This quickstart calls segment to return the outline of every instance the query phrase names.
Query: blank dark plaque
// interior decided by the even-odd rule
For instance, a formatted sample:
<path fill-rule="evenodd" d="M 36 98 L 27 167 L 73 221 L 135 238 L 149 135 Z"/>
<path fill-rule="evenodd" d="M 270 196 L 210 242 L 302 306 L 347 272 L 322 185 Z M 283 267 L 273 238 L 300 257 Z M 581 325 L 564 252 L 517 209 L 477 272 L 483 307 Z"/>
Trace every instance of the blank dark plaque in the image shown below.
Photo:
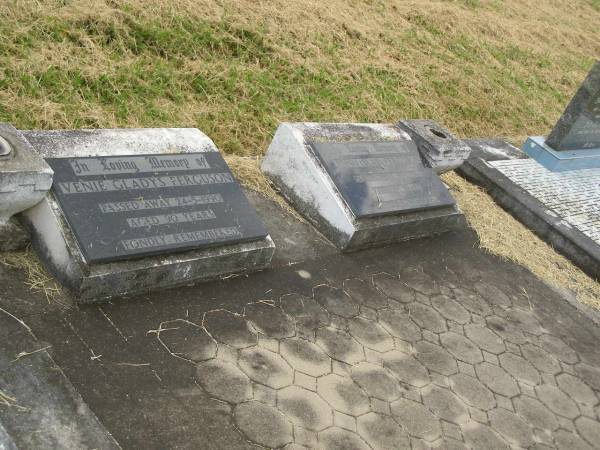
<path fill-rule="evenodd" d="M 220 153 L 216 152 L 199 153 L 70 158 L 46 158 L 54 173 L 53 192 L 88 263 L 107 262 L 262 239 L 267 236 L 267 231 L 231 173 Z"/>
<path fill-rule="evenodd" d="M 409 141 L 370 142 L 354 142 L 334 143 L 310 142 L 309 146 L 323 165 L 337 187 L 342 197 L 357 218 L 418 211 L 450 206 L 456 204 L 447 189 L 432 169 L 424 166 L 414 143 Z"/>

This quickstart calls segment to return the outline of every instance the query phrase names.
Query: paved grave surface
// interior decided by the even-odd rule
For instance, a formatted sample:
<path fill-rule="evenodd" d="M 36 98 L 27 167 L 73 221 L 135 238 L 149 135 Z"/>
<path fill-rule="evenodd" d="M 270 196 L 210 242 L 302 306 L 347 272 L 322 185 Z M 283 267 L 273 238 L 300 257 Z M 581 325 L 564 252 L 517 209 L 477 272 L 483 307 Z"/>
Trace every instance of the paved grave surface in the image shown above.
<path fill-rule="evenodd" d="M 553 172 L 545 168 L 534 160 L 507 160 L 503 161 L 495 161 L 488 163 L 516 184 L 545 205 L 567 223 L 581 232 L 600 245 L 600 169 L 591 169 L 562 172 Z"/>
<path fill-rule="evenodd" d="M 592 449 L 600 443 L 600 329 L 588 318 L 526 270 L 478 250 L 474 233 L 468 229 L 439 237 L 349 254 L 340 254 L 321 237 L 267 201 L 250 194 L 280 249 L 273 259 L 273 268 L 255 275 L 169 291 L 99 306 L 80 306 L 65 310 L 26 290 L 21 273 L 0 266 L 0 279 L 6 288 L 0 295 L 0 305 L 30 326 L 107 429 L 125 449 L 202 448 L 206 449 L 309 448 L 345 449 L 460 448 L 487 449 L 532 448 Z"/>

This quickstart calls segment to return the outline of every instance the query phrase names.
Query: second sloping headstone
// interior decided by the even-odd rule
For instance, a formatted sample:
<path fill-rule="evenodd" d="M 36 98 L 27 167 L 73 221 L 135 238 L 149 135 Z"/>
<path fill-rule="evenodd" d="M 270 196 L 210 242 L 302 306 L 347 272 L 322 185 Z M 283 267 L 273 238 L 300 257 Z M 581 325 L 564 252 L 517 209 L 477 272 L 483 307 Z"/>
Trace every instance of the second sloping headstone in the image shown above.
<path fill-rule="evenodd" d="M 441 233 L 463 225 L 463 218 L 448 190 L 431 168 L 425 166 L 414 143 L 407 134 L 390 125 L 366 124 L 338 124 L 284 123 L 279 126 L 262 165 L 262 169 L 291 203 L 341 250 L 352 250 Z"/>

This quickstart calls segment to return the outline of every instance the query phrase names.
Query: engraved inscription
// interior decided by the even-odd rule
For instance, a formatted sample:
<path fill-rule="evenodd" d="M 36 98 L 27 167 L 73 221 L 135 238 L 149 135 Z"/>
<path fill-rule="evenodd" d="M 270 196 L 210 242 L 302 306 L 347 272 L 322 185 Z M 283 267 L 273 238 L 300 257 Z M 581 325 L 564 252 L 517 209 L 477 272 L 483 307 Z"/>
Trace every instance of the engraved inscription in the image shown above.
<path fill-rule="evenodd" d="M 198 174 L 135 178 L 100 179 L 72 182 L 59 182 L 58 184 L 63 194 L 74 194 L 119 191 L 141 190 L 176 187 L 191 186 L 198 186 L 212 184 L 232 183 L 235 181 L 230 173 L 214 173 L 212 174 Z"/>
<path fill-rule="evenodd" d="M 215 219 L 216 216 L 213 210 L 207 209 L 209 210 L 190 211 L 168 214 L 150 216 L 127 218 L 127 222 L 130 228 L 157 226 L 168 224 L 191 222 L 196 222 L 204 220 Z"/>
<path fill-rule="evenodd" d="M 204 155 L 196 154 L 180 154 L 176 155 L 154 155 L 142 156 L 82 158 L 77 158 L 69 161 L 75 175 L 82 176 L 110 175 L 151 172 L 163 172 L 167 171 L 171 172 L 198 169 L 206 169 L 210 168 Z"/>
<path fill-rule="evenodd" d="M 430 168 L 424 166 L 414 142 L 406 140 L 402 141 L 323 143 L 310 143 L 310 148 L 325 168 L 343 199 L 356 217 L 364 217 L 403 213 L 420 210 L 448 207 L 455 203 L 445 187 Z"/>
<path fill-rule="evenodd" d="M 160 198 L 143 199 L 143 198 L 120 202 L 110 202 L 102 203 L 98 205 L 100 209 L 103 213 L 126 212 L 155 209 L 181 207 L 188 206 L 186 207 L 216 203 L 223 203 L 223 198 L 221 194 L 216 193 L 207 195 Z"/>
<path fill-rule="evenodd" d="M 126 250 L 135 250 L 145 248 L 158 247 L 197 241 L 204 241 L 208 240 L 217 241 L 241 236 L 240 230 L 236 227 L 225 227 L 206 230 L 200 230 L 188 232 L 163 235 L 158 235 L 149 237 L 132 239 L 126 240 L 122 240 L 121 243 Z"/>
<path fill-rule="evenodd" d="M 219 152 L 200 153 L 63 158 L 48 158 L 47 161 L 54 171 L 54 182 L 52 191 L 87 263 L 102 263 L 169 253 L 201 249 L 211 246 L 231 245 L 265 238 L 267 233 L 260 219 L 250 205 Z"/>

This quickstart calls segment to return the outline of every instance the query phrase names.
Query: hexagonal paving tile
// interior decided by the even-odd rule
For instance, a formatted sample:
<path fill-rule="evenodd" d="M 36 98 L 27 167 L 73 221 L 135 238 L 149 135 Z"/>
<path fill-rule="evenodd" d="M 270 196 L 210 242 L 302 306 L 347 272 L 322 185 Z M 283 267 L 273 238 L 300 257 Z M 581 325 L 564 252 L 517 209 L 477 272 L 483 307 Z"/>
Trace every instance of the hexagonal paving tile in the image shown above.
<path fill-rule="evenodd" d="M 351 364 L 364 360 L 364 352 L 362 346 L 346 332 L 330 327 L 317 329 L 316 340 L 317 345 L 323 349 L 331 358 Z"/>
<path fill-rule="evenodd" d="M 413 321 L 421 328 L 437 333 L 443 332 L 447 330 L 445 319 L 436 311 L 430 307 L 416 302 L 408 305 L 409 314 Z"/>
<path fill-rule="evenodd" d="M 410 317 L 407 312 L 396 310 L 387 310 L 380 315 L 379 323 L 392 335 L 406 341 L 415 342 L 421 338 L 421 332 L 415 323 L 411 321 Z"/>
<path fill-rule="evenodd" d="M 407 268 L 399 275 L 399 279 L 411 288 L 425 295 L 429 296 L 439 294 L 440 290 L 437 282 L 420 268 Z"/>
<path fill-rule="evenodd" d="M 379 352 L 385 352 L 394 349 L 394 339 L 380 325 L 373 321 L 360 317 L 356 317 L 348 321 L 349 332 L 357 341 L 366 347 Z"/>
<path fill-rule="evenodd" d="M 580 414 L 578 407 L 570 398 L 556 387 L 551 385 L 546 384 L 544 385 L 535 387 L 535 391 L 538 398 L 543 403 L 552 411 L 557 414 L 570 419 L 573 419 Z"/>
<path fill-rule="evenodd" d="M 502 367 L 509 373 L 518 380 L 531 385 L 536 385 L 541 383 L 541 376 L 534 366 L 527 360 L 511 353 L 504 353 L 499 356 L 499 360 Z"/>
<path fill-rule="evenodd" d="M 353 299 L 361 304 L 374 309 L 380 309 L 388 306 L 388 302 L 387 297 L 380 292 L 373 284 L 372 281 L 365 281 L 354 278 L 345 280 L 343 284 L 344 289 Z"/>
<path fill-rule="evenodd" d="M 539 371 L 551 374 L 557 374 L 562 370 L 558 361 L 547 352 L 541 348 L 530 344 L 521 345 L 521 350 L 524 357 L 536 367 Z"/>
<path fill-rule="evenodd" d="M 217 347 L 216 343 L 208 334 L 205 329 L 195 324 L 183 319 L 177 319 L 163 324 L 158 338 L 171 353 L 175 355 L 191 361 L 198 362 L 210 359 L 216 355 Z"/>
<path fill-rule="evenodd" d="M 488 426 L 475 422 L 469 422 L 463 429 L 463 435 L 467 443 L 471 446 L 473 450 L 488 450 L 493 449 L 495 450 L 510 449 L 509 445 L 496 433 Z"/>
<path fill-rule="evenodd" d="M 369 411 L 370 405 L 368 396 L 350 379 L 336 374 L 330 374 L 317 379 L 317 393 L 324 399 L 335 409 L 343 413 L 355 416 L 359 416 Z"/>
<path fill-rule="evenodd" d="M 498 316 L 490 316 L 486 318 L 487 326 L 494 332 L 500 336 L 505 340 L 511 342 L 515 344 L 523 344 L 527 342 L 527 339 L 521 331 L 516 326 L 502 318 Z"/>
<path fill-rule="evenodd" d="M 491 308 L 483 298 L 477 294 L 468 290 L 460 288 L 454 288 L 453 291 L 456 301 L 462 306 L 471 312 L 485 317 L 492 312 Z"/>
<path fill-rule="evenodd" d="M 388 297 L 403 303 L 409 303 L 415 300 L 415 291 L 410 288 L 397 277 L 387 274 L 377 274 L 372 277 L 375 286 Z"/>
<path fill-rule="evenodd" d="M 281 306 L 285 313 L 286 313 L 293 317 L 298 325 L 308 328 L 313 329 L 329 325 L 329 313 L 313 299 L 299 294 L 289 294 L 281 297 Z"/>
<path fill-rule="evenodd" d="M 295 332 L 295 325 L 293 319 L 282 311 L 280 308 L 264 303 L 253 303 L 246 305 L 245 316 L 259 332 L 269 337 L 278 339 L 293 336 Z"/>
<path fill-rule="evenodd" d="M 369 446 L 357 435 L 349 431 L 336 427 L 332 427 L 318 434 L 319 445 L 319 449 L 336 450 L 370 450 Z"/>
<path fill-rule="evenodd" d="M 495 398 L 491 391 L 484 386 L 479 380 L 463 373 L 459 373 L 449 377 L 450 388 L 469 405 L 485 411 L 492 409 L 496 404 Z"/>
<path fill-rule="evenodd" d="M 240 315 L 235 314 L 225 310 L 217 310 L 207 312 L 204 317 L 203 324 L 209 333 L 218 341 L 226 344 L 232 347 L 240 349 L 256 345 L 257 341 L 257 335 L 251 332 L 245 319 Z"/>
<path fill-rule="evenodd" d="M 216 359 L 202 362 L 197 365 L 196 378 L 201 386 L 212 396 L 221 400 L 231 403 L 240 403 L 249 400 L 252 396 L 252 385 L 248 377 L 234 364 Z"/>
<path fill-rule="evenodd" d="M 234 411 L 234 415 L 235 421 L 242 433 L 250 440 L 258 444 L 273 448 L 280 447 L 292 441 L 292 424 L 285 418 L 283 414 L 273 407 L 256 401 L 251 401 L 246 403 L 242 403 L 237 406 Z"/>
<path fill-rule="evenodd" d="M 589 444 L 597 446 L 600 445 L 600 423 L 596 420 L 591 419 L 587 417 L 581 417 L 577 418 L 575 422 L 576 428 L 580 436 L 586 440 Z"/>
<path fill-rule="evenodd" d="M 512 397 L 520 393 L 518 386 L 514 379 L 503 369 L 487 362 L 483 362 L 475 366 L 477 376 L 482 383 L 492 391 L 498 394 L 508 397 Z"/>
<path fill-rule="evenodd" d="M 554 438 L 557 445 L 559 449 L 578 450 L 593 450 L 582 438 L 571 432 L 562 429 L 554 433 Z"/>
<path fill-rule="evenodd" d="M 329 356 L 324 353 L 322 349 L 312 342 L 299 338 L 284 339 L 280 343 L 280 351 L 281 355 L 294 369 L 312 376 L 317 377 L 331 372 L 331 360 Z"/>
<path fill-rule="evenodd" d="M 510 444 L 523 448 L 527 448 L 534 444 L 533 431 L 528 424 L 515 414 L 503 408 L 497 408 L 488 412 L 488 415 L 491 427 L 497 432 L 501 434 Z"/>
<path fill-rule="evenodd" d="M 423 399 L 425 406 L 429 408 L 437 417 L 457 424 L 466 423 L 469 419 L 469 415 L 467 409 L 462 401 L 454 394 L 449 390 L 436 385 L 430 385 L 422 389 Z"/>
<path fill-rule="evenodd" d="M 359 303 L 355 302 L 348 294 L 341 289 L 336 288 L 326 285 L 322 285 L 315 287 L 313 291 L 315 300 L 330 313 L 346 318 L 350 318 L 359 314 Z"/>
<path fill-rule="evenodd" d="M 579 359 L 577 353 L 568 345 L 564 341 L 557 337 L 547 334 L 543 334 L 539 339 L 541 347 L 561 361 L 569 364 L 573 364 L 577 363 Z"/>
<path fill-rule="evenodd" d="M 320 431 L 334 424 L 331 407 L 315 393 L 297 386 L 289 386 L 277 392 L 277 406 L 293 423 L 307 429 L 314 431 Z"/>
<path fill-rule="evenodd" d="M 460 360 L 468 363 L 473 364 L 483 361 L 483 357 L 479 348 L 468 339 L 463 336 L 453 332 L 447 332 L 440 335 L 440 339 L 443 347 Z"/>
<path fill-rule="evenodd" d="M 470 320 L 470 313 L 456 301 L 445 295 L 438 295 L 431 298 L 431 302 L 433 307 L 448 320 L 451 320 L 460 324 L 467 324 Z"/>
<path fill-rule="evenodd" d="M 557 376 L 556 379 L 559 388 L 577 402 L 591 406 L 597 404 L 598 400 L 593 390 L 586 384 L 578 378 L 570 374 L 562 373 Z"/>
<path fill-rule="evenodd" d="M 597 390 L 600 390 L 600 369 L 585 363 L 580 363 L 575 366 L 575 370 L 578 376 L 591 387 Z"/>
<path fill-rule="evenodd" d="M 293 370 L 285 360 L 280 355 L 265 349 L 257 347 L 241 350 L 239 361 L 239 365 L 241 369 L 250 379 L 275 389 L 290 385 L 293 381 Z"/>
<path fill-rule="evenodd" d="M 509 309 L 506 314 L 506 319 L 525 332 L 539 336 L 545 333 L 546 331 L 541 325 L 540 323 L 532 312 L 519 309 Z"/>
<path fill-rule="evenodd" d="M 400 397 L 401 391 L 398 380 L 391 375 L 387 370 L 380 366 L 367 362 L 363 362 L 352 368 L 352 372 L 351 377 L 370 397 L 374 397 L 386 401 L 392 401 Z"/>
<path fill-rule="evenodd" d="M 474 343 L 481 348 L 481 349 L 494 354 L 500 354 L 506 350 L 503 340 L 488 328 L 480 325 L 473 324 L 471 325 L 466 325 L 464 328 L 466 336 Z"/>
<path fill-rule="evenodd" d="M 452 375 L 458 371 L 458 367 L 455 358 L 440 346 L 424 341 L 420 341 L 413 345 L 416 351 L 415 356 L 420 362 L 430 370 L 437 372 L 443 375 Z"/>
<path fill-rule="evenodd" d="M 392 403 L 391 408 L 392 413 L 396 419 L 410 435 L 427 440 L 431 442 L 441 437 L 442 430 L 439 420 L 423 405 L 414 401 L 402 398 Z"/>
<path fill-rule="evenodd" d="M 513 305 L 510 299 L 502 290 L 495 286 L 485 282 L 482 281 L 475 283 L 474 288 L 489 304 L 507 308 Z"/>
<path fill-rule="evenodd" d="M 555 415 L 543 404 L 538 400 L 534 398 L 525 396 L 522 395 L 514 399 L 513 402 L 516 412 L 528 423 L 534 427 L 546 431 L 548 434 L 558 428 L 559 424 Z"/>
<path fill-rule="evenodd" d="M 430 382 L 430 378 L 426 369 L 418 360 L 411 355 L 398 351 L 392 351 L 394 352 L 389 352 L 384 355 L 384 367 L 388 368 L 394 376 L 404 383 L 417 387 L 422 387 L 426 385 Z"/>
<path fill-rule="evenodd" d="M 391 417 L 371 412 L 358 418 L 358 432 L 367 443 L 376 450 L 382 450 L 401 449 L 409 447 L 409 439 L 406 433 Z"/>

